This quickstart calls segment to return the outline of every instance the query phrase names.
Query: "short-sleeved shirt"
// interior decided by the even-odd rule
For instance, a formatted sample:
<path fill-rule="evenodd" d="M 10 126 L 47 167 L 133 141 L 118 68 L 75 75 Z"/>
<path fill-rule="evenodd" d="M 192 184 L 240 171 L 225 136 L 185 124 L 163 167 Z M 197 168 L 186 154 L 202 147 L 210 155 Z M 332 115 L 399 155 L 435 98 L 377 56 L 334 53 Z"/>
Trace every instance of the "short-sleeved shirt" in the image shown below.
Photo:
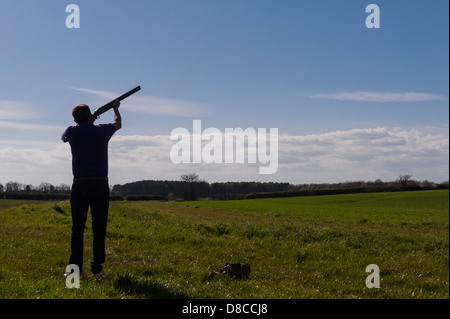
<path fill-rule="evenodd" d="M 69 142 L 72 154 L 72 169 L 74 177 L 108 177 L 108 144 L 115 131 L 115 127 L 114 124 L 105 124 L 95 125 L 91 122 L 86 122 L 75 126 L 71 126 L 66 129 L 61 138 L 63 142 Z"/>

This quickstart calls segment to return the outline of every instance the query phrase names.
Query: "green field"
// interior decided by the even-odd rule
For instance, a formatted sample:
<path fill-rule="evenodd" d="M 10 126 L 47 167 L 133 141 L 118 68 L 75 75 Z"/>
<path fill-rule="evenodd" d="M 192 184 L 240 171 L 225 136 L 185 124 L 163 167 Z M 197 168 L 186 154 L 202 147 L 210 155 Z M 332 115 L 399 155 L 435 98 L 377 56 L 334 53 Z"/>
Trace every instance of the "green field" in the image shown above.
<path fill-rule="evenodd" d="M 106 278 L 98 283 L 88 272 L 81 275 L 81 289 L 67 289 L 63 275 L 70 252 L 70 206 L 68 202 L 55 202 L 43 203 L 0 200 L 0 298 L 278 298 L 449 298 L 449 190 L 432 191 L 343 195 L 230 201 L 166 202 L 111 202 L 107 239 L 107 260 L 104 271 Z M 225 262 L 249 262 L 253 270 L 248 280 L 240 280 L 219 276 L 208 280 L 209 271 L 221 269 Z M 377 264 L 380 270 L 380 288 L 366 288 L 365 281 L 368 274 L 365 270 L 368 264 Z M 88 220 L 85 235 L 85 269 L 89 269 L 89 262 L 92 256 L 90 220 Z"/>
<path fill-rule="evenodd" d="M 279 198 L 274 198 L 251 200 L 209 201 L 197 202 L 184 202 L 178 205 L 191 205 L 205 207 L 264 213 L 296 217 L 307 220 L 358 222 L 362 220 L 369 220 L 373 222 L 388 222 L 392 223 L 403 222 L 425 222 L 448 223 L 449 216 L 448 211 L 449 203 L 448 190 L 441 191 L 429 191 L 359 194 Z"/>

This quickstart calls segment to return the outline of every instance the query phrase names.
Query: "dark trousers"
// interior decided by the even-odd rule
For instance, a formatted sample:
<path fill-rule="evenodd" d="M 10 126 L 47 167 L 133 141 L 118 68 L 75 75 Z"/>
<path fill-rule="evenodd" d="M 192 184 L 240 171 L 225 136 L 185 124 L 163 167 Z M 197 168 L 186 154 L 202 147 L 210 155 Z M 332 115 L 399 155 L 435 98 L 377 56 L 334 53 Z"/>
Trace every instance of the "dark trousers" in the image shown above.
<path fill-rule="evenodd" d="M 83 266 L 83 237 L 89 206 L 91 209 L 93 240 L 93 259 L 91 262 L 91 271 L 95 274 L 100 273 L 103 268 L 103 264 L 105 261 L 105 241 L 109 204 L 109 186 L 107 180 L 85 180 L 81 181 L 75 181 L 72 186 L 71 195 L 72 233 L 71 231 L 71 254 L 69 264 L 76 264 L 79 268 L 81 273 Z"/>

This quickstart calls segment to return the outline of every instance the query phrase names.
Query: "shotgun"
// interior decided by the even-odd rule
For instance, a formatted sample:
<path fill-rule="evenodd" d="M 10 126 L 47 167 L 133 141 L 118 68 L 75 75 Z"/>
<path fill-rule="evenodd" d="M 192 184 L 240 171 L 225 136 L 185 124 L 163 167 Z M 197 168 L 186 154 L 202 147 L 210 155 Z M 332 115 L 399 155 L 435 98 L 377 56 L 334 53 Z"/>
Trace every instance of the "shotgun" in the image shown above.
<path fill-rule="evenodd" d="M 106 104 L 99 108 L 94 111 L 93 116 L 96 118 L 103 113 L 111 109 L 113 106 L 115 100 L 119 100 L 120 101 L 139 91 L 141 88 L 142 87 L 138 86 L 137 87 L 131 90 L 120 96 L 114 100 Z"/>

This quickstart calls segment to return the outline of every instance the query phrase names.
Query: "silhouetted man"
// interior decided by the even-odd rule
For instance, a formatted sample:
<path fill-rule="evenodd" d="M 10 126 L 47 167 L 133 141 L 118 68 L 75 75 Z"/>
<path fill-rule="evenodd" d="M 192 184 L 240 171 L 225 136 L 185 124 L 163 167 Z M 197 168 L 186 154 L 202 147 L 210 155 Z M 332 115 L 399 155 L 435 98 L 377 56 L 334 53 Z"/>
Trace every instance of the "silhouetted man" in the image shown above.
<path fill-rule="evenodd" d="M 121 128 L 121 117 L 119 111 L 120 101 L 116 100 L 113 107 L 114 113 L 114 123 L 94 125 L 96 119 L 92 114 L 88 106 L 84 104 L 77 105 L 72 112 L 76 126 L 71 126 L 66 129 L 61 138 L 63 142 L 69 142 L 71 147 L 72 159 L 73 182 L 70 199 L 72 220 L 71 245 L 71 253 L 69 264 L 74 264 L 78 266 L 81 274 L 83 263 L 83 235 L 89 206 L 91 209 L 93 240 L 93 259 L 91 263 L 91 271 L 97 279 L 103 277 L 101 272 L 105 261 L 105 243 L 106 229 L 109 205 L 108 160 L 108 142 L 115 132 Z"/>

